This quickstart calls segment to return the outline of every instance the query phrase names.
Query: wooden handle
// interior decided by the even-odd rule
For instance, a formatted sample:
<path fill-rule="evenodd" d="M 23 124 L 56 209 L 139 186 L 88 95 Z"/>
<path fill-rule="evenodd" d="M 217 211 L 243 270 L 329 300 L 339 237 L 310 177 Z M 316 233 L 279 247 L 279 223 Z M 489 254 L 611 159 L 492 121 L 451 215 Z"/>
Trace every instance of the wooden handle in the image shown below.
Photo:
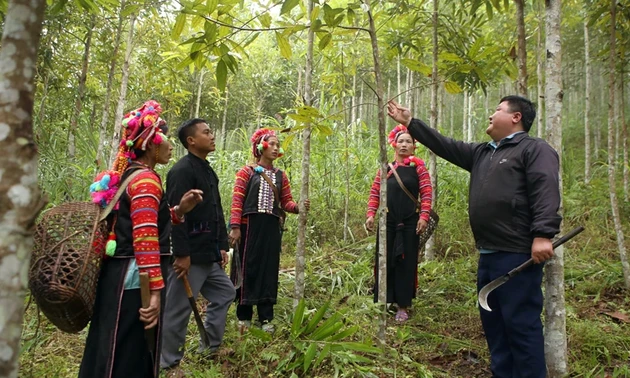
<path fill-rule="evenodd" d="M 185 288 L 188 298 L 193 298 L 192 290 L 189 283 L 187 276 L 188 275 L 184 275 L 182 278 Z"/>
<path fill-rule="evenodd" d="M 149 277 L 148 273 L 144 272 L 143 272 L 139 274 L 140 278 L 141 299 L 142 303 L 142 308 L 148 308 L 150 305 L 150 292 Z"/>

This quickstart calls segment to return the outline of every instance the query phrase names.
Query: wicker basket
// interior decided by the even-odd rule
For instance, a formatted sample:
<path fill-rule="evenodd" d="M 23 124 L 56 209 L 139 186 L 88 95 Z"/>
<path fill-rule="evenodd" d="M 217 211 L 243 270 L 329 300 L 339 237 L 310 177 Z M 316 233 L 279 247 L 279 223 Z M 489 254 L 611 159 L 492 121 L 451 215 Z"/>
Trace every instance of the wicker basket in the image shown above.
<path fill-rule="evenodd" d="M 430 213 L 429 221 L 427 227 L 421 235 L 420 233 L 420 238 L 419 245 L 421 249 L 434 232 L 439 222 L 439 217 L 437 213 L 433 210 L 431 210 Z"/>
<path fill-rule="evenodd" d="M 29 287 L 36 302 L 47 318 L 62 331 L 75 334 L 85 328 L 92 316 L 101 264 L 104 252 L 108 229 L 106 221 L 99 221 L 101 210 L 97 205 L 89 202 L 75 202 L 60 205 L 49 210 L 37 225 L 34 240 L 34 246 L 29 273 Z"/>

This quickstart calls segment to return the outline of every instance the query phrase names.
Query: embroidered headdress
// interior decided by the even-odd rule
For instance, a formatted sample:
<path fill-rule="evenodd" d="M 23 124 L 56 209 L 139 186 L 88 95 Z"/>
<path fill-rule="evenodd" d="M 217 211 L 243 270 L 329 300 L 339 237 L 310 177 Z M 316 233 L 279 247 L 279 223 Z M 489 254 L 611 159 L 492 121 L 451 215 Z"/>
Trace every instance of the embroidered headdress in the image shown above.
<path fill-rule="evenodd" d="M 391 130 L 388 136 L 388 141 L 390 145 L 395 149 L 397 145 L 396 141 L 398 140 L 399 136 L 406 133 L 409 134 L 407 127 L 401 124 L 399 124 Z M 409 157 L 405 158 L 403 164 L 411 166 L 419 166 L 423 161 L 415 156 L 411 155 Z M 415 146 L 419 148 L 419 143 L 415 141 Z M 414 140 L 412 137 L 412 141 Z"/>
<path fill-rule="evenodd" d="M 254 132 L 250 140 L 252 144 L 252 153 L 254 157 L 258 160 L 262 155 L 263 150 L 269 147 L 268 140 L 272 137 L 277 137 L 276 133 L 272 130 L 267 128 L 260 128 Z M 278 152 L 278 157 L 283 157 L 284 151 L 281 147 Z"/>
<path fill-rule="evenodd" d="M 121 135 L 121 139 L 118 150 L 111 169 L 99 173 L 96 177 L 94 182 L 90 187 L 92 201 L 104 207 L 106 207 L 117 191 L 121 176 L 132 160 L 136 158 L 134 151 L 139 150 L 145 151 L 150 140 L 155 144 L 162 144 L 164 136 L 160 130 L 166 123 L 158 117 L 162 111 L 160 104 L 153 100 L 149 100 L 140 107 L 128 113 L 123 117 Z"/>

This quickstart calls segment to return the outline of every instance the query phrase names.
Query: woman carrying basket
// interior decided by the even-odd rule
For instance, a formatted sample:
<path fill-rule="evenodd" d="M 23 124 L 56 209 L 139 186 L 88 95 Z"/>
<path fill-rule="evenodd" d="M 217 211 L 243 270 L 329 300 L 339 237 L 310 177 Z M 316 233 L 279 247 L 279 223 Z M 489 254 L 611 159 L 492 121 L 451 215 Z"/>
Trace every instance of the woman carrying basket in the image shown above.
<path fill-rule="evenodd" d="M 127 178 L 131 178 L 115 210 L 108 219 L 111 229 L 106 248 L 106 256 L 102 266 L 98 283 L 94 313 L 90 326 L 79 374 L 80 378 L 123 377 L 157 378 L 159 366 L 160 335 L 165 283 L 162 272 L 168 262 L 171 222 L 178 222 L 203 198 L 200 190 L 190 190 L 182 199 L 179 205 L 169 208 L 163 193 L 161 179 L 154 169 L 155 165 L 168 163 L 172 152 L 172 147 L 165 135 L 167 131 L 166 123 L 158 117 L 162 110 L 159 103 L 149 100 L 142 107 L 125 115 L 120 146 L 112 169 L 101 173 L 91 188 L 93 201 L 105 205 L 111 200 L 118 188 Z M 142 309 L 139 276 L 140 272 L 149 274 L 150 306 Z M 156 329 L 150 333 L 145 336 L 145 330 Z"/>
<path fill-rule="evenodd" d="M 256 131 L 251 138 L 253 155 L 257 163 L 243 167 L 237 174 L 232 201 L 229 239 L 239 253 L 232 262 L 231 277 L 237 288 L 236 299 L 238 303 L 236 312 L 241 332 L 250 326 L 253 315 L 253 305 L 257 306 L 258 317 L 264 330 L 269 333 L 273 333 L 275 327 L 270 323 L 274 316 L 273 308 L 277 300 L 279 266 L 281 245 L 282 219 L 285 211 L 298 214 L 298 205 L 293 200 L 288 179 L 284 172 L 273 166 L 273 162 L 283 154 L 278 138 L 273 130 L 263 128 Z M 308 198 L 305 202 L 305 209 L 311 208 Z"/>
<path fill-rule="evenodd" d="M 423 161 L 414 155 L 416 144 L 404 125 L 398 125 L 389 134 L 388 141 L 395 150 L 395 161 L 388 166 L 387 179 L 387 303 L 397 303 L 398 310 L 394 319 L 399 322 L 405 322 L 409 316 L 407 311 L 410 306 L 415 295 L 417 283 L 417 270 L 419 243 L 419 235 L 427 229 L 430 217 L 432 197 L 432 189 L 429 174 Z M 366 227 L 371 232 L 374 228 L 374 218 L 379 205 L 381 183 L 379 170 L 376 175 L 369 196 Z M 377 248 L 375 264 L 375 284 L 374 297 L 376 303 L 378 296 L 378 258 L 379 254 Z"/>

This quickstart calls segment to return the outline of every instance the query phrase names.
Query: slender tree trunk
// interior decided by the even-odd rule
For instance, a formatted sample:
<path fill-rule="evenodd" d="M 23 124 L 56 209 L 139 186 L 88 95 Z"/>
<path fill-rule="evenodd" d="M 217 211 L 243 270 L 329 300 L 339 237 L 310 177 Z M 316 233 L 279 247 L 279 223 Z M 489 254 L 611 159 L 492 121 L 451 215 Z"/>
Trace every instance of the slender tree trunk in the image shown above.
<path fill-rule="evenodd" d="M 473 117 L 474 115 L 474 93 L 469 93 L 468 96 L 468 107 L 467 116 L 468 114 L 467 127 L 468 134 L 467 137 L 467 141 L 471 142 L 474 138 L 475 132 L 475 121 Z"/>
<path fill-rule="evenodd" d="M 299 301 L 304 298 L 305 282 L 305 266 L 307 214 L 304 203 L 308 198 L 309 194 L 310 160 L 310 150 L 311 126 L 309 122 L 303 131 L 303 146 L 301 186 L 299 203 L 298 230 L 296 250 L 296 270 L 294 304 L 295 308 Z M 305 69 L 304 90 L 304 95 L 305 105 L 312 106 L 312 87 L 313 55 L 314 33 L 313 28 L 309 28 L 307 36 L 307 49 Z M 307 14 L 312 14 L 314 5 L 312 0 L 307 0 Z"/>
<path fill-rule="evenodd" d="M 130 18 L 129 27 L 125 57 L 122 69 L 122 74 L 120 90 L 114 121 L 114 132 L 112 137 L 111 148 L 112 154 L 110 157 L 110 166 L 112 165 L 117 153 L 113 151 L 117 151 L 119 145 L 121 128 L 122 124 L 121 125 L 125 105 L 129 74 L 129 65 L 133 49 L 134 26 L 137 15 L 133 13 Z"/>
<path fill-rule="evenodd" d="M 397 57 L 397 92 L 396 97 L 401 96 L 402 92 L 401 83 L 401 69 L 400 60 L 401 62 L 400 52 Z M 396 101 L 400 102 L 403 98 L 400 98 Z M 389 100 L 392 97 L 388 97 Z"/>
<path fill-rule="evenodd" d="M 345 243 L 347 239 L 349 228 L 349 208 L 350 186 L 350 175 L 349 152 L 349 137 L 347 133 L 344 141 L 345 147 L 345 174 L 346 194 L 344 198 L 344 230 L 343 237 Z M 352 92 L 351 105 L 351 121 L 347 128 L 354 128 L 356 120 L 356 104 L 357 100 L 356 91 L 356 72 L 353 76 Z"/>
<path fill-rule="evenodd" d="M 102 108 L 102 116 L 99 131 L 99 141 L 97 151 L 97 170 L 101 168 L 101 163 L 107 161 L 107 156 L 109 156 L 109 150 L 106 154 L 103 147 L 107 146 L 106 140 L 107 138 L 107 126 L 109 119 L 109 114 L 111 95 L 117 60 L 122 34 L 124 17 L 123 12 L 127 1 L 123 0 L 121 2 L 117 27 L 114 42 L 107 83 L 105 97 Z"/>
<path fill-rule="evenodd" d="M 545 354 L 549 378 L 556 378 L 565 377 L 567 370 L 566 312 L 564 290 L 564 249 L 560 247 L 555 250 L 555 256 L 545 265 L 545 325 L 544 329 L 545 337 Z M 556 150 L 560 158 L 560 193 L 562 193 L 562 136 L 561 115 L 563 97 L 561 61 L 560 16 L 560 0 L 546 0 L 546 54 L 547 58 L 546 71 L 545 99 L 546 109 L 546 128 L 550 145 Z M 563 205 L 559 207 L 561 214 Z"/>
<path fill-rule="evenodd" d="M 95 16 L 92 16 L 88 29 L 84 46 L 84 52 L 82 60 L 82 67 L 78 82 L 77 94 L 68 132 L 68 139 L 67 154 L 70 159 L 74 158 L 76 152 L 75 139 L 75 135 L 78 125 L 78 120 L 80 116 L 85 96 L 85 92 L 89 62 L 89 56 L 93 31 L 95 22 Z"/>
<path fill-rule="evenodd" d="M 27 275 L 33 244 L 33 228 L 36 217 L 44 205 L 38 185 L 37 169 L 38 159 L 37 147 L 34 142 L 32 118 L 35 86 L 34 79 L 37 68 L 37 54 L 46 2 L 42 0 L 9 0 L 7 8 L 0 48 L 0 148 L 3 152 L 0 156 L 0 194 L 2 201 L 0 208 L 0 308 L 0 377 L 17 378 L 19 369 L 20 340 L 22 330 L 25 294 L 28 286 Z"/>
<path fill-rule="evenodd" d="M 627 122 L 625 116 L 625 95 L 624 86 L 625 88 L 624 77 L 625 73 L 623 73 L 619 76 L 620 78 L 620 84 L 619 88 L 620 92 L 620 105 L 621 119 L 622 135 L 623 157 L 623 183 L 624 199 L 627 203 L 628 199 L 629 183 L 630 179 L 629 175 L 630 175 L 628 164 L 628 148 L 627 141 L 628 137 L 627 128 Z"/>
<path fill-rule="evenodd" d="M 467 90 L 464 90 L 463 95 L 464 96 L 463 100 L 463 104 L 462 109 L 463 107 L 462 130 L 462 140 L 467 141 L 468 129 L 468 103 L 469 99 L 468 92 Z"/>
<path fill-rule="evenodd" d="M 608 166 L 609 194 L 611 203 L 611 207 L 618 247 L 624 277 L 624 281 L 626 288 L 630 289 L 630 265 L 627 258 L 623 229 L 619 211 L 616 190 L 616 172 L 615 155 L 613 151 L 614 144 L 613 137 L 615 125 L 615 113 L 614 109 L 615 101 L 616 71 L 615 73 L 616 57 L 616 2 L 612 1 L 610 8 L 611 17 L 610 24 L 610 35 L 609 72 L 609 81 L 608 86 L 609 90 L 608 107 Z"/>
<path fill-rule="evenodd" d="M 594 153 L 594 159 L 597 160 L 599 159 L 599 151 L 602 143 L 601 130 L 601 122 L 596 122 L 595 129 Z M 602 106 L 598 107 L 601 109 L 605 100 L 605 87 L 603 83 L 604 77 L 602 71 L 598 76 L 598 82 L 600 90 L 600 95 L 599 100 Z"/>
<path fill-rule="evenodd" d="M 362 81 L 361 85 L 360 94 L 359 107 L 358 112 L 359 110 L 359 119 L 362 121 L 364 121 L 364 116 L 363 118 L 364 111 L 364 107 L 365 107 L 363 102 L 364 100 L 364 84 Z"/>
<path fill-rule="evenodd" d="M 585 57 L 585 93 L 584 116 L 584 131 L 585 137 L 584 141 L 585 145 L 584 147 L 585 151 L 585 161 L 584 180 L 585 184 L 588 184 L 590 180 L 590 167 L 591 163 L 590 154 L 590 127 L 589 123 L 590 109 L 591 74 L 590 51 L 588 22 L 585 18 L 584 25 L 584 35 Z"/>
<path fill-rule="evenodd" d="M 391 80 L 388 79 L 387 90 L 387 98 L 389 99 L 393 98 L 391 96 Z M 396 98 L 398 95 L 397 93 Z"/>
<path fill-rule="evenodd" d="M 528 97 L 527 79 L 528 79 L 527 66 L 526 34 L 524 19 L 524 0 L 514 0 L 516 7 L 516 14 L 518 38 L 518 47 L 517 51 L 519 75 L 518 76 L 518 94 L 525 97 Z"/>
<path fill-rule="evenodd" d="M 409 103 L 408 103 L 410 108 L 411 114 L 415 114 L 415 110 L 417 107 L 417 102 L 421 100 L 418 97 L 414 96 L 415 91 L 412 89 L 414 85 L 414 78 L 413 71 L 409 70 L 408 71 L 408 75 L 409 79 L 408 82 L 409 86 L 408 89 L 409 99 Z"/>
<path fill-rule="evenodd" d="M 380 319 L 378 337 L 382 346 L 386 345 L 385 332 L 386 328 L 387 310 L 386 306 L 387 300 L 387 262 L 386 257 L 387 253 L 386 248 L 387 223 L 386 219 L 387 197 L 387 160 L 386 123 L 384 110 L 383 91 L 381 72 L 380 59 L 376 29 L 370 2 L 365 2 L 368 8 L 367 13 L 369 21 L 370 36 L 374 66 L 377 102 L 378 107 L 379 142 L 380 172 L 382 185 L 380 187 L 380 200 L 378 213 L 379 219 L 378 233 L 379 240 L 378 251 L 378 302 L 382 305 L 382 309 Z"/>
<path fill-rule="evenodd" d="M 199 113 L 201 98 L 203 83 L 203 79 L 205 71 L 202 67 L 199 73 L 199 80 L 198 84 L 196 100 L 195 109 L 195 116 L 193 117 L 197 118 L 199 117 Z"/>
<path fill-rule="evenodd" d="M 543 45 L 542 38 L 544 27 L 544 22 L 541 9 L 539 9 L 539 26 L 537 36 L 537 83 L 538 105 L 539 113 L 537 119 L 537 137 L 542 138 L 545 133 L 544 129 L 545 125 L 543 121 L 544 117 L 545 102 L 544 91 L 544 74 L 543 66 L 546 58 L 545 55 L 545 49 Z M 541 1 L 538 2 L 540 8 Z"/>
<path fill-rule="evenodd" d="M 222 151 L 225 151 L 226 147 L 227 133 L 227 122 L 229 94 L 228 87 L 226 86 L 225 92 L 225 96 L 223 114 L 222 118 L 221 135 L 221 146 Z"/>
<path fill-rule="evenodd" d="M 438 126 L 438 73 L 437 69 L 438 65 L 438 20 L 439 0 L 433 0 L 432 31 L 432 67 L 431 100 L 431 105 L 430 126 L 437 130 Z M 438 175 L 436 155 L 430 151 L 429 154 L 429 172 L 433 191 L 432 206 L 435 207 L 437 200 Z M 430 261 L 435 259 L 436 254 L 433 234 L 427 241 L 425 248 L 425 260 Z"/>

